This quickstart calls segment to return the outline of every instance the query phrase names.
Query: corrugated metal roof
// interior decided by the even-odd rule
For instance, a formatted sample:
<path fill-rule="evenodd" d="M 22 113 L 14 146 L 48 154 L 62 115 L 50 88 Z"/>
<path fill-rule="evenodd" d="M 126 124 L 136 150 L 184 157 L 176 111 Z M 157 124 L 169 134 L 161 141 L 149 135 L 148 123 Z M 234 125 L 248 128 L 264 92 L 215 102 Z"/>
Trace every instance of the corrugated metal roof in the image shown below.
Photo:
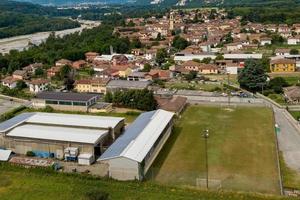
<path fill-rule="evenodd" d="M 117 157 L 124 157 L 140 162 L 143 160 L 154 144 L 164 129 L 173 117 L 174 113 L 166 111 L 160 109 L 155 111 L 147 112 L 142 114 L 126 129 L 125 133 L 116 140 L 104 153 L 99 159 L 100 161 L 110 159 Z"/>
<path fill-rule="evenodd" d="M 48 140 L 61 141 L 74 142 L 90 144 L 94 144 L 107 134 L 109 132 L 102 130 L 87 129 L 79 128 L 60 127 L 50 126 L 46 126 L 29 124 L 25 124 L 17 127 L 10 131 L 6 136 L 25 138 L 35 139 Z"/>
<path fill-rule="evenodd" d="M 32 116 L 36 114 L 34 113 L 23 113 L 19 115 L 8 120 L 1 123 L 0 124 L 0 132 L 5 132 L 12 128 L 13 128 L 18 125 L 24 122 L 30 118 Z"/>
<path fill-rule="evenodd" d="M 54 125 L 69 126 L 78 127 L 97 128 L 102 129 L 115 128 L 120 122 L 124 120 L 124 118 L 116 117 L 99 116 L 83 115 L 68 114 L 54 113 L 46 113 L 36 112 L 34 113 L 24 113 L 4 122 L 0 123 L 0 132 L 6 132 L 15 127 L 23 123 L 45 124 L 46 125 Z"/>
<path fill-rule="evenodd" d="M 124 118 L 116 117 L 99 116 L 83 115 L 69 114 L 51 113 L 36 113 L 36 114 L 29 118 L 26 122 L 30 123 L 47 124 L 60 125 L 71 126 L 86 127 L 99 128 L 103 128 L 107 129 L 111 127 L 111 128 L 115 128 Z"/>
<path fill-rule="evenodd" d="M 45 91 L 40 93 L 39 93 L 36 95 L 38 99 L 50 100 L 65 101 L 76 101 L 85 102 L 91 100 L 91 99 L 99 97 L 99 95 L 98 94 L 82 93 L 74 93 L 68 92 L 70 93 L 58 92 L 53 92 Z"/>

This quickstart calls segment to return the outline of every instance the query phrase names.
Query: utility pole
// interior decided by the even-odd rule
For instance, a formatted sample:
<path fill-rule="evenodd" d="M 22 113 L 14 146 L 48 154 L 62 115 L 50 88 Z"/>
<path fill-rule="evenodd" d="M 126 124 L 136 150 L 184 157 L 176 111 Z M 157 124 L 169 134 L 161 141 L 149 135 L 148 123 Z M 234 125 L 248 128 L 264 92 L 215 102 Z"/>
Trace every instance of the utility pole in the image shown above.
<path fill-rule="evenodd" d="M 204 132 L 204 135 L 203 136 L 205 140 L 205 151 L 206 167 L 206 187 L 208 191 L 209 188 L 208 169 L 208 144 L 207 146 L 209 135 L 209 131 L 207 128 Z"/>
<path fill-rule="evenodd" d="M 227 73 L 227 78 L 228 92 L 228 106 L 230 106 L 230 86 L 229 88 L 230 84 L 230 80 L 229 79 L 230 75 L 231 74 Z"/>

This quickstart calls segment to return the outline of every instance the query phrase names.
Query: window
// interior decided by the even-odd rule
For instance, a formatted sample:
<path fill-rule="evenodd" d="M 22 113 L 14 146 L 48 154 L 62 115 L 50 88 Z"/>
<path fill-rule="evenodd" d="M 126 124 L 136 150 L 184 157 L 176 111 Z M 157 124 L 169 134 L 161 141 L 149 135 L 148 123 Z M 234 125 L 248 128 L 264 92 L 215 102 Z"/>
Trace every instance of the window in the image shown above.
<path fill-rule="evenodd" d="M 86 106 L 86 103 L 82 102 L 73 102 L 73 105 L 76 106 Z"/>
<path fill-rule="evenodd" d="M 59 104 L 62 105 L 72 105 L 72 102 L 64 101 L 59 101 Z"/>
<path fill-rule="evenodd" d="M 54 104 L 54 105 L 58 104 L 58 101 L 56 101 L 46 100 L 46 104 Z"/>

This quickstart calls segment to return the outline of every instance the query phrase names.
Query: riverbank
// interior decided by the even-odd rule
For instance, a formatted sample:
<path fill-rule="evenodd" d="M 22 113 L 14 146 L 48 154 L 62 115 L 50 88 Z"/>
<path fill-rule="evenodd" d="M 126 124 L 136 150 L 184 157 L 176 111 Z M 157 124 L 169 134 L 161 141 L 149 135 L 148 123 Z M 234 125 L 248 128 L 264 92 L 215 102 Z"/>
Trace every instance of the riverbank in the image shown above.
<path fill-rule="evenodd" d="M 48 32 L 40 32 L 32 34 L 17 36 L 8 38 L 0 39 L 0 53 L 4 54 L 8 53 L 12 50 L 15 50 L 22 51 L 27 48 L 32 44 L 36 45 L 40 45 L 41 43 L 47 39 L 52 32 L 50 31 Z M 78 21 L 81 25 L 82 26 L 77 28 L 58 31 L 54 31 L 56 35 L 62 37 L 66 35 L 71 34 L 76 32 L 80 32 L 84 29 L 90 29 L 99 26 L 101 23 L 98 21 L 92 21 L 80 20 Z"/>

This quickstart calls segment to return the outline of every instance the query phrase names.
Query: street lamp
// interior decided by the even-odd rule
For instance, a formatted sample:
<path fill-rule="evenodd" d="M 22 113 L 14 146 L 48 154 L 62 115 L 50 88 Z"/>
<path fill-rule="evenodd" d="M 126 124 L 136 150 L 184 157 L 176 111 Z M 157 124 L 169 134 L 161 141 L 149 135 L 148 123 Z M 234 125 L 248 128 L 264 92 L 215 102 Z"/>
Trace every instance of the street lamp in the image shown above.
<path fill-rule="evenodd" d="M 205 130 L 204 131 L 203 136 L 205 140 L 205 151 L 206 167 L 206 187 L 208 190 L 209 185 L 208 187 L 208 152 L 207 141 L 209 137 L 209 130 L 207 129 Z"/>

